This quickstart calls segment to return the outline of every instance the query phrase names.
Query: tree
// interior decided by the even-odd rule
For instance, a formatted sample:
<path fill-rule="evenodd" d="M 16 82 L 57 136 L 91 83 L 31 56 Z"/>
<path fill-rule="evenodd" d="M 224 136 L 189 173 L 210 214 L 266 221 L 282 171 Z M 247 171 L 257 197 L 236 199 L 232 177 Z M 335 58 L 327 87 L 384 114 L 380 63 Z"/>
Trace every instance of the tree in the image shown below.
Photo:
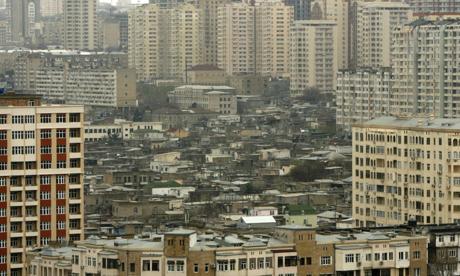
<path fill-rule="evenodd" d="M 289 175 L 293 180 L 298 181 L 302 181 L 306 182 L 321 178 L 325 176 L 326 172 L 325 168 L 323 164 L 315 161 L 306 161 L 301 164 L 296 165 L 291 171 Z"/>

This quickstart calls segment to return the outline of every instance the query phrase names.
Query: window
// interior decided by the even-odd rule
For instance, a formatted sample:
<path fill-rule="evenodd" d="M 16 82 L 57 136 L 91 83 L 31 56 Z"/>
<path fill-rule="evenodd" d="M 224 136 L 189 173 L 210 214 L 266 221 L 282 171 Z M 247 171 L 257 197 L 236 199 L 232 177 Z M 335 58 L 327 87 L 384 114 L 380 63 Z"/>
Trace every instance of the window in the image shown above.
<path fill-rule="evenodd" d="M 65 191 L 57 191 L 56 195 L 57 199 L 65 199 Z"/>
<path fill-rule="evenodd" d="M 345 257 L 345 263 L 353 263 L 354 261 L 354 254 L 346 254 Z"/>
<path fill-rule="evenodd" d="M 199 265 L 195 263 L 193 267 L 193 269 L 194 273 L 198 273 L 199 271 Z"/>
<path fill-rule="evenodd" d="M 7 122 L 7 115 L 5 114 L 1 114 L 0 117 L 0 124 L 6 124 Z"/>
<path fill-rule="evenodd" d="M 7 240 L 0 240 L 0 248 L 6 248 L 6 243 L 7 245 L 6 241 Z"/>
<path fill-rule="evenodd" d="M 151 271 L 151 264 L 150 260 L 143 260 L 142 265 L 142 270 L 145 271 Z"/>
<path fill-rule="evenodd" d="M 420 259 L 420 251 L 414 251 L 413 254 L 413 259 Z"/>
<path fill-rule="evenodd" d="M 239 259 L 239 270 L 243 270 L 247 269 L 247 260 L 245 259 Z"/>
<path fill-rule="evenodd" d="M 40 123 L 51 123 L 51 114 L 41 114 L 40 117 Z"/>
<path fill-rule="evenodd" d="M 51 176 L 40 176 L 40 184 L 43 185 L 50 185 L 51 183 Z"/>
<path fill-rule="evenodd" d="M 49 230 L 51 229 L 50 224 L 50 222 L 45 221 L 41 221 L 43 222 L 40 222 L 40 230 Z"/>
<path fill-rule="evenodd" d="M 56 130 L 56 137 L 59 138 L 65 138 L 66 136 L 66 130 L 64 129 L 60 129 Z"/>
<path fill-rule="evenodd" d="M 0 131 L 0 140 L 6 140 L 7 138 L 7 132 L 5 131 Z"/>
<path fill-rule="evenodd" d="M 169 270 L 170 272 L 175 271 L 175 262 L 173 261 L 167 261 L 168 272 Z"/>
<path fill-rule="evenodd" d="M 41 161 L 41 169 L 51 169 L 51 161 Z"/>
<path fill-rule="evenodd" d="M 70 129 L 70 137 L 72 138 L 76 138 L 80 137 L 80 129 L 78 128 L 74 128 Z"/>
<path fill-rule="evenodd" d="M 457 250 L 455 249 L 449 249 L 448 252 L 448 256 L 451 257 L 456 257 L 457 255 Z"/>
<path fill-rule="evenodd" d="M 78 113 L 70 113 L 69 117 L 69 121 L 72 122 L 80 122 L 80 114 Z"/>
<path fill-rule="evenodd" d="M 177 261 L 176 263 L 177 271 L 184 271 L 184 261 Z"/>
<path fill-rule="evenodd" d="M 0 170 L 7 170 L 8 166 L 6 162 L 0 162 Z"/>
<path fill-rule="evenodd" d="M 322 265 L 331 265 L 331 256 L 321 256 L 320 263 Z"/>
<path fill-rule="evenodd" d="M 6 232 L 6 224 L 0 224 L 0 232 L 3 232 L 1 233 Z"/>
<path fill-rule="evenodd" d="M 40 150 L 41 154 L 51 154 L 51 147 L 49 146 L 41 146 Z"/>
<path fill-rule="evenodd" d="M 78 265 L 79 263 L 79 256 L 77 255 L 73 255 L 72 258 L 72 264 L 74 264 Z"/>
<path fill-rule="evenodd" d="M 13 115 L 12 118 L 12 124 L 23 124 L 24 122 L 24 116 L 20 115 Z"/>
<path fill-rule="evenodd" d="M 421 276 L 421 269 L 419 268 L 415 268 L 414 271 L 414 276 Z"/>
<path fill-rule="evenodd" d="M 65 184 L 65 175 L 57 175 L 56 178 L 56 183 L 59 184 Z"/>
<path fill-rule="evenodd" d="M 57 206 L 57 210 L 56 208 L 57 211 L 57 214 L 65 214 L 65 206 Z"/>
<path fill-rule="evenodd" d="M 40 138 L 43 139 L 50 139 L 51 137 L 51 130 L 49 129 L 42 129 L 40 132 Z"/>
<path fill-rule="evenodd" d="M 64 154 L 62 153 L 66 153 L 66 146 L 64 145 L 58 145 L 57 148 L 57 153 Z"/>
<path fill-rule="evenodd" d="M 1 147 L 0 150 L 0 155 L 7 155 L 8 153 L 8 148 L 6 147 Z"/>
<path fill-rule="evenodd" d="M 61 161 L 57 161 L 57 168 L 66 168 L 66 161 L 64 160 L 65 161 L 59 160 Z"/>
<path fill-rule="evenodd" d="M 40 209 L 40 214 L 43 215 L 49 215 L 51 214 L 50 209 L 50 207 L 41 206 Z"/>
<path fill-rule="evenodd" d="M 70 159 L 70 167 L 73 168 L 80 168 L 80 159 L 78 158 L 73 158 L 75 159 Z"/>
<path fill-rule="evenodd" d="M 58 113 L 60 114 L 56 114 L 56 122 L 59 123 L 65 123 L 66 121 L 66 114 L 64 113 Z"/>
<path fill-rule="evenodd" d="M 40 199 L 43 200 L 47 200 L 51 199 L 50 194 L 50 192 L 40 192 Z"/>
<path fill-rule="evenodd" d="M 0 208 L 0 217 L 5 217 L 6 215 L 6 208 Z"/>
<path fill-rule="evenodd" d="M 160 271 L 160 264 L 158 260 L 153 260 L 152 263 L 152 271 Z"/>

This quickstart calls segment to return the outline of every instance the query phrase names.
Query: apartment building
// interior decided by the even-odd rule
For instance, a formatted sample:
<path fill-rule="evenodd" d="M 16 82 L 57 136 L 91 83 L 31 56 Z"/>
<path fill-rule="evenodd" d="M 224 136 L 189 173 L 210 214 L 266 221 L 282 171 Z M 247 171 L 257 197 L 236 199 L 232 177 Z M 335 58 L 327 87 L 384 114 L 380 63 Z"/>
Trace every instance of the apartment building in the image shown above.
<path fill-rule="evenodd" d="M 293 7 L 287 5 L 281 0 L 272 0 L 268 1 L 254 1 L 254 4 L 247 1 L 239 3 L 231 3 L 218 7 L 217 32 L 217 66 L 221 68 L 229 75 L 258 73 L 265 76 L 282 77 L 287 77 L 289 74 L 289 54 L 290 56 L 289 40 L 290 26 L 293 21 Z"/>
<path fill-rule="evenodd" d="M 55 16 L 59 15 L 63 13 L 63 0 L 41 0 L 40 3 L 40 10 L 41 16 L 47 17 L 50 16 Z"/>
<path fill-rule="evenodd" d="M 41 52 L 23 53 L 16 59 L 14 80 L 16 88 L 32 92 L 50 101 L 61 103 L 122 108 L 133 107 L 137 105 L 136 78 L 135 71 L 126 67 L 126 55 L 118 53 L 110 54 L 106 53 L 84 52 L 79 54 L 71 51 L 58 51 L 56 52 Z"/>
<path fill-rule="evenodd" d="M 26 251 L 37 246 L 45 246 L 52 241 L 63 242 L 80 240 L 83 236 L 83 168 L 84 164 L 83 149 L 83 106 L 41 105 L 39 97 L 9 93 L 0 95 L 0 275 L 25 276 Z"/>
<path fill-rule="evenodd" d="M 457 95 L 457 88 L 460 84 L 460 80 L 457 77 L 457 72 L 460 62 L 456 55 L 457 49 L 457 34 L 460 30 L 460 20 L 446 20 L 434 21 L 421 19 L 404 26 L 397 27 L 394 32 L 394 40 L 392 50 L 393 55 L 392 64 L 394 81 L 392 87 L 393 96 L 390 103 L 394 114 L 424 114 L 437 117 L 456 118 L 460 117 L 460 99 Z"/>
<path fill-rule="evenodd" d="M 48 269 L 48 276 L 56 276 L 55 271 L 48 268 L 59 259 L 64 273 L 72 273 L 79 275 L 91 273 L 105 275 L 208 275 L 212 276 L 239 275 L 281 275 L 285 276 L 308 275 L 316 276 L 323 275 L 365 275 L 371 273 L 375 275 L 427 275 L 427 239 L 423 236 L 400 235 L 390 232 L 334 233 L 319 233 L 311 228 L 296 226 L 285 226 L 275 229 L 273 235 L 238 235 L 198 234 L 192 230 L 179 229 L 159 235 L 152 235 L 143 239 L 131 239 L 103 240 L 95 237 L 78 243 L 76 247 L 38 250 L 29 254 L 29 275 L 38 275 L 36 272 Z M 69 265 L 70 260 L 74 265 Z"/>
<path fill-rule="evenodd" d="M 350 44 L 349 48 L 350 54 L 350 66 L 353 68 L 368 67 L 372 68 L 381 67 L 391 67 L 392 41 L 395 27 L 409 23 L 412 19 L 412 11 L 408 5 L 397 1 L 380 1 L 374 2 L 360 1 L 356 1 L 352 7 L 350 19 Z"/>
<path fill-rule="evenodd" d="M 336 22 L 331 20 L 300 20 L 293 23 L 291 30 L 291 41 L 290 84 L 291 96 L 301 95 L 303 91 L 309 88 L 316 87 L 321 91 L 328 92 L 334 91 L 336 87 L 337 57 L 337 31 Z"/>
<path fill-rule="evenodd" d="M 129 61 L 129 66 L 136 69 L 137 75 L 139 80 L 150 81 L 158 79 L 172 79 L 185 81 L 187 76 L 187 70 L 193 66 L 201 63 L 201 53 L 200 14 L 199 10 L 192 4 L 182 4 L 169 8 L 162 8 L 157 4 L 147 4 L 135 8 L 129 11 L 128 51 Z"/>
<path fill-rule="evenodd" d="M 460 205 L 458 201 L 460 194 L 458 187 L 460 179 L 458 173 L 460 169 L 457 163 L 459 157 L 458 146 L 458 135 L 460 131 L 459 120 L 453 119 L 414 118 L 381 117 L 361 124 L 353 125 L 353 217 L 357 226 L 393 225 L 405 223 L 410 220 L 415 220 L 422 224 L 458 223 L 460 218 Z"/>
<path fill-rule="evenodd" d="M 235 2 L 218 7 L 217 32 L 217 63 L 218 67 L 224 70 L 228 75 L 232 75 L 242 73 L 256 73 L 255 31 L 254 17 L 255 7 L 247 3 L 239 3 Z"/>
<path fill-rule="evenodd" d="M 65 30 L 64 39 L 64 46 L 66 49 L 93 50 L 97 49 L 98 28 L 97 11 L 97 0 L 64 0 L 64 26 Z"/>
<path fill-rule="evenodd" d="M 282 0 L 255 0 L 255 5 L 256 47 L 256 72 L 264 76 L 280 77 L 289 78 L 290 48 L 290 28 L 293 21 L 294 8 L 285 4 Z"/>
<path fill-rule="evenodd" d="M 336 125 L 338 130 L 347 133 L 351 133 L 351 128 L 354 123 L 362 123 L 368 120 L 389 114 L 390 107 L 389 105 L 390 101 L 391 75 L 391 68 L 371 69 L 362 68 L 355 70 L 340 70 L 337 75 L 336 104 Z"/>
<path fill-rule="evenodd" d="M 423 14 L 445 14 L 460 13 L 460 2 L 455 0 L 439 0 L 435 1 L 431 0 L 405 0 L 406 3 L 410 5 L 411 9 L 416 13 Z"/>
<path fill-rule="evenodd" d="M 349 13 L 352 0 L 313 0 L 311 4 L 311 19 L 316 20 L 332 20 L 336 22 L 337 28 L 337 57 L 338 69 L 348 69 L 349 55 L 348 51 L 349 43 Z"/>
<path fill-rule="evenodd" d="M 175 88 L 177 89 L 168 93 L 168 102 L 174 104 L 182 108 L 200 108 L 222 114 L 237 114 L 237 99 L 234 88 L 226 86 L 213 86 L 191 85 L 186 85 Z"/>
<path fill-rule="evenodd" d="M 217 47 L 218 39 L 217 41 L 218 34 L 217 30 L 218 18 L 218 7 L 232 2 L 228 0 L 197 0 L 197 6 L 200 12 L 200 16 L 201 24 L 203 28 L 203 46 L 201 61 L 202 64 L 212 65 L 217 66 Z"/>
<path fill-rule="evenodd" d="M 306 20 L 311 19 L 311 0 L 284 0 L 284 3 L 289 6 L 292 6 L 294 9 L 294 20 Z"/>

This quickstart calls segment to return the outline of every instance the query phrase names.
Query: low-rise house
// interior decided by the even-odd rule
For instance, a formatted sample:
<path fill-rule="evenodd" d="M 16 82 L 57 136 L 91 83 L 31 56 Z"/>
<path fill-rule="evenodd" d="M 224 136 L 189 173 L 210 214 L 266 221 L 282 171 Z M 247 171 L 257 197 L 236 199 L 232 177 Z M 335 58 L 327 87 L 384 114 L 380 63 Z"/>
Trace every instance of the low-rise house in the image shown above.
<path fill-rule="evenodd" d="M 257 228 L 272 228 L 276 226 L 277 224 L 275 218 L 272 216 L 243 216 L 239 219 L 238 224 L 237 223 L 238 228 L 252 228 L 250 229 Z"/>

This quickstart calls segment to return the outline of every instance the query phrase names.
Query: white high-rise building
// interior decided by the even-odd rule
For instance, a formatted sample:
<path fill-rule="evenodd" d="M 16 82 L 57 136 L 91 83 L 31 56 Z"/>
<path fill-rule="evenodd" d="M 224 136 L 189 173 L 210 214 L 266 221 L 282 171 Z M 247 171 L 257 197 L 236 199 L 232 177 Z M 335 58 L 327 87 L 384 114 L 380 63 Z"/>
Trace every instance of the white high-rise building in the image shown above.
<path fill-rule="evenodd" d="M 290 28 L 293 21 L 294 7 L 286 5 L 280 0 L 273 0 L 269 1 L 263 0 L 255 1 L 256 38 L 256 73 L 268 76 L 277 77 L 288 77 L 290 58 Z"/>
<path fill-rule="evenodd" d="M 393 46 L 391 50 L 393 56 L 392 60 L 393 78 L 391 103 L 392 113 L 399 114 L 423 114 L 428 116 L 454 118 L 460 118 L 460 98 L 459 93 L 460 81 L 459 75 L 460 62 L 457 43 L 460 30 L 460 20 L 430 21 L 421 19 L 404 26 L 397 27 L 394 32 Z"/>
<path fill-rule="evenodd" d="M 230 3 L 230 0 L 198 0 L 197 3 L 200 12 L 200 16 L 202 27 L 202 37 L 203 41 L 202 48 L 202 58 L 201 63 L 211 65 L 217 65 L 217 35 L 218 7 Z"/>
<path fill-rule="evenodd" d="M 90 50 L 96 49 L 98 44 L 97 39 L 98 37 L 97 32 L 98 28 L 97 13 L 97 0 L 64 0 L 64 22 L 65 28 L 64 47 L 67 49 Z"/>
<path fill-rule="evenodd" d="M 295 96 L 310 88 L 316 88 L 324 92 L 331 92 L 335 90 L 336 86 L 337 58 L 337 35 L 336 22 L 329 20 L 302 20 L 295 21 L 291 29 L 291 40 L 290 85 L 291 94 Z"/>
<path fill-rule="evenodd" d="M 254 20 L 255 7 L 247 3 L 235 3 L 225 5 L 218 8 L 217 51 L 217 63 L 219 68 L 223 69 L 226 73 L 230 75 L 242 73 L 255 73 L 256 71 L 255 27 Z"/>
<path fill-rule="evenodd" d="M 46 17 L 49 16 L 54 16 L 59 15 L 63 13 L 63 0 L 41 0 L 40 3 L 40 7 L 41 15 Z"/>
<path fill-rule="evenodd" d="M 128 50 L 129 62 L 129 66 L 136 69 L 138 80 L 173 79 L 184 81 L 186 78 L 187 70 L 201 61 L 201 41 L 199 12 L 197 8 L 190 4 L 181 4 L 172 8 L 162 8 L 156 4 L 147 4 L 132 9 L 129 13 Z"/>
<path fill-rule="evenodd" d="M 218 25 L 217 37 L 218 67 L 226 71 L 227 74 L 231 75 L 243 73 L 256 73 L 268 76 L 279 77 L 289 75 L 290 49 L 289 45 L 290 27 L 293 21 L 293 7 L 286 5 L 280 0 L 273 0 L 269 1 L 257 1 L 253 4 L 245 2 L 241 3 L 233 3 L 222 6 L 218 8 Z"/>
<path fill-rule="evenodd" d="M 349 39 L 349 29 L 348 31 L 349 23 L 349 12 L 351 0 L 314 0 L 311 4 L 311 19 L 322 20 L 332 20 L 336 22 L 337 26 L 337 55 L 338 69 L 348 69 L 348 61 L 349 57 L 348 53 Z"/>
<path fill-rule="evenodd" d="M 389 109 L 390 92 L 391 86 L 391 71 L 389 68 L 381 69 L 361 69 L 353 70 L 342 70 L 338 72 L 337 77 L 336 104 L 336 123 L 338 130 L 351 134 L 351 126 L 356 123 L 362 123 L 368 120 L 381 116 L 388 115 Z"/>
<path fill-rule="evenodd" d="M 379 1 L 375 2 L 357 1 L 353 6 L 353 16 L 349 17 L 350 23 L 350 62 L 350 66 L 354 68 L 367 67 L 373 68 L 380 67 L 390 67 L 391 63 L 391 46 L 394 28 L 409 23 L 412 19 L 412 12 L 409 6 L 399 1 L 395 2 L 390 2 Z"/>

